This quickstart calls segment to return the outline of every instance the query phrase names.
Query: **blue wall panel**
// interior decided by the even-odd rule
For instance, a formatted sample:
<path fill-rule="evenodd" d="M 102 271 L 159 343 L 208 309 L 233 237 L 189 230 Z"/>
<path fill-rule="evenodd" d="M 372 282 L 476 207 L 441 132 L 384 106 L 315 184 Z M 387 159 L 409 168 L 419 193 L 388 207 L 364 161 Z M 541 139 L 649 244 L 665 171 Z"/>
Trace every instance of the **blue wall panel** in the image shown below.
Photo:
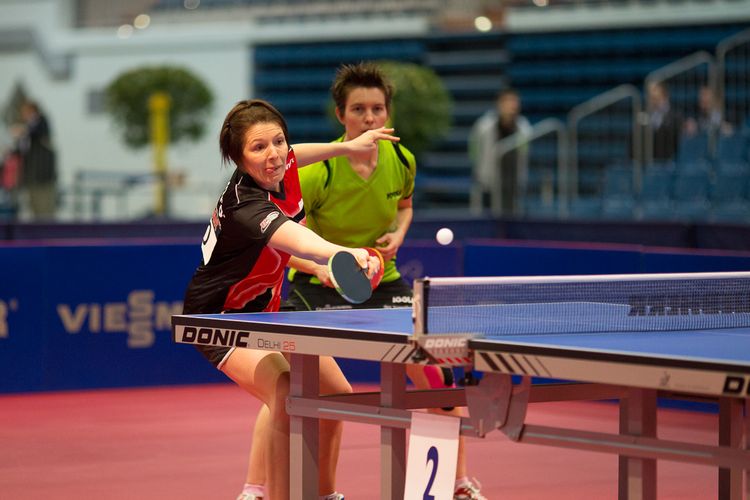
<path fill-rule="evenodd" d="M 10 391 L 20 391 L 41 386 L 44 375 L 44 358 L 49 349 L 47 337 L 49 319 L 43 312 L 47 302 L 46 294 L 53 285 L 47 278 L 50 274 L 47 264 L 47 249 L 43 247 L 34 248 L 11 247 L 2 249 L 0 263 L 0 388 L 3 392 Z"/>
<path fill-rule="evenodd" d="M 644 251 L 643 256 L 643 273 L 709 272 L 750 271 L 750 253 L 710 252 L 664 251 Z"/>
<path fill-rule="evenodd" d="M 170 331 L 170 315 L 181 312 L 184 288 L 199 258 L 199 248 L 194 245 L 117 245 L 27 247 L 0 248 L 0 254 L 7 266 L 0 284 L 0 298 L 7 310 L 7 336 L 0 339 L 0 390 L 6 392 L 204 382 L 224 379 L 193 349 L 172 345 Z"/>
<path fill-rule="evenodd" d="M 583 245 L 573 246 L 557 246 L 540 244 L 534 245 L 522 245 L 505 242 L 476 241 L 469 244 L 464 248 L 465 257 L 464 272 L 466 276 L 512 276 L 547 275 L 606 274 L 635 273 L 641 269 L 641 254 L 635 246 L 631 249 L 620 249 L 613 247 L 604 249 L 587 247 Z"/>

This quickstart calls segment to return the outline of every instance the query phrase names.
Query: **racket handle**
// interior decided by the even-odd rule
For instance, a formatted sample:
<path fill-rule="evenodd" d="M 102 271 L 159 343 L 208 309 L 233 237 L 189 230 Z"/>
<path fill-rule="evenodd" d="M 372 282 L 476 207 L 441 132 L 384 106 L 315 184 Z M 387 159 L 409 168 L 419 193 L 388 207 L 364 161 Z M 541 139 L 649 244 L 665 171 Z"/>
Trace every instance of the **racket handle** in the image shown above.
<path fill-rule="evenodd" d="M 369 254 L 371 256 L 378 258 L 379 262 L 379 267 L 378 271 L 374 274 L 370 280 L 371 286 L 374 291 L 378 286 L 382 280 L 384 274 L 384 270 L 385 264 L 384 259 L 381 253 L 376 249 L 372 247 L 365 247 L 365 249 Z"/>

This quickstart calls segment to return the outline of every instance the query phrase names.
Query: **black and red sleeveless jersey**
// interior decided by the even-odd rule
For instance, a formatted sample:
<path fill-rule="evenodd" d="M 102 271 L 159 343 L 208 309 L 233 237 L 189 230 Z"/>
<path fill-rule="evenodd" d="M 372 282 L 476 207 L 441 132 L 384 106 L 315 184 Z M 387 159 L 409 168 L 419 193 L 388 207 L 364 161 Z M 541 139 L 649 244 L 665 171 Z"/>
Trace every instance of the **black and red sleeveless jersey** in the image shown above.
<path fill-rule="evenodd" d="M 290 256 L 286 253 L 270 248 L 268 242 L 276 230 L 287 220 L 302 222 L 305 216 L 295 155 L 291 147 L 287 159 L 285 175 L 278 192 L 267 191 L 256 184 L 252 177 L 237 169 L 229 181 L 215 208 L 202 242 L 203 260 L 191 279 L 185 295 L 183 312 L 187 314 L 214 313 L 229 311 L 257 312 L 279 310 L 280 294 L 284 271 Z"/>

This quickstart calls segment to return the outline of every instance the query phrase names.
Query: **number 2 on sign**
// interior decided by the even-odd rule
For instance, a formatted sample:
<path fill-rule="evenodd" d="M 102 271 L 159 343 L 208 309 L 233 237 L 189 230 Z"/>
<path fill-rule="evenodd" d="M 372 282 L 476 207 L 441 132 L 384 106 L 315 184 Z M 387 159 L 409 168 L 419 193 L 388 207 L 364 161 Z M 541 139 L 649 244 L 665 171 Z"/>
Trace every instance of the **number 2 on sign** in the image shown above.
<path fill-rule="evenodd" d="M 457 459 L 460 424 L 460 419 L 452 416 L 436 415 L 424 412 L 416 412 L 412 414 L 404 492 L 404 500 L 445 500 L 452 499 Z"/>
<path fill-rule="evenodd" d="M 427 456 L 426 466 L 428 466 L 432 461 L 433 465 L 429 479 L 423 495 L 423 500 L 433 500 L 436 498 L 431 493 L 432 486 L 435 479 L 438 468 L 438 464 L 439 456 L 437 448 L 435 446 L 431 446 L 428 451 Z"/>

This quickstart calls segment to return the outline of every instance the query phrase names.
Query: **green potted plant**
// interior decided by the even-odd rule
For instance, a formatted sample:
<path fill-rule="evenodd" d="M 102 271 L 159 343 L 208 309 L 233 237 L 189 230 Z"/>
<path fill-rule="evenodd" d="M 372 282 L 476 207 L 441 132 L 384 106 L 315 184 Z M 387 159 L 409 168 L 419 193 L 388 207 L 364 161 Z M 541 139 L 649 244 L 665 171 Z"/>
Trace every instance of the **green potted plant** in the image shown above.
<path fill-rule="evenodd" d="M 415 155 L 419 155 L 447 133 L 451 125 L 452 109 L 452 100 L 441 79 L 432 69 L 412 63 L 384 61 L 379 63 L 395 88 L 391 112 L 391 122 L 402 141 Z"/>
<path fill-rule="evenodd" d="M 154 170 L 159 186 L 154 212 L 158 215 L 165 215 L 168 210 L 167 195 L 168 188 L 166 160 L 166 146 L 184 140 L 196 141 L 204 135 L 206 119 L 213 103 L 212 93 L 202 80 L 186 69 L 172 66 L 157 66 L 132 69 L 117 76 L 107 87 L 105 93 L 106 108 L 121 133 L 124 143 L 131 148 L 138 149 L 150 144 L 154 149 Z"/>

